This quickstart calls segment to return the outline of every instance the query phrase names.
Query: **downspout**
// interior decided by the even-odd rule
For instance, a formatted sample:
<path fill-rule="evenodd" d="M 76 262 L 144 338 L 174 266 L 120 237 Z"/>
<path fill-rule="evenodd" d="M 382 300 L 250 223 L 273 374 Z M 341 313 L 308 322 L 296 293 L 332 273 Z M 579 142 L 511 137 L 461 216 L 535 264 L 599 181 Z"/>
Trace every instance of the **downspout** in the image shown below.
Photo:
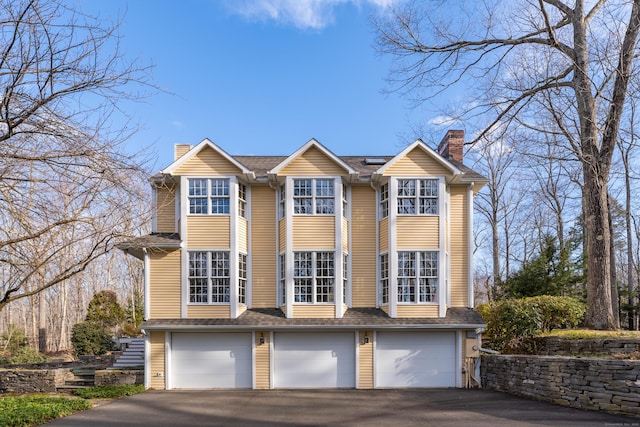
<path fill-rule="evenodd" d="M 468 231 L 467 229 L 468 237 L 468 308 L 474 308 L 475 304 L 474 285 L 473 275 L 474 271 L 474 267 L 473 258 L 474 254 L 473 233 L 473 204 L 474 196 L 473 194 L 474 182 L 472 182 L 469 187 L 468 194 Z"/>

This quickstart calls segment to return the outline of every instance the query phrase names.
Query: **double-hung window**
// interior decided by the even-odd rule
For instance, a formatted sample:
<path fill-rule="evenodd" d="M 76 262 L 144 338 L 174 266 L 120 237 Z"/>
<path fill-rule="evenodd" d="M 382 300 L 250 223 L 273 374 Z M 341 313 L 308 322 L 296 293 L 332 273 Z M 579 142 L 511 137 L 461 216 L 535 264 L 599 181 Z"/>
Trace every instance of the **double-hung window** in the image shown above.
<path fill-rule="evenodd" d="M 389 193 L 389 187 L 388 183 L 386 184 L 381 185 L 380 190 L 380 200 L 379 204 L 380 208 L 380 217 L 385 219 L 388 215 Z"/>
<path fill-rule="evenodd" d="M 381 285 L 382 303 L 386 305 L 389 301 L 389 258 L 388 254 L 381 254 L 380 257 L 380 275 Z"/>
<path fill-rule="evenodd" d="M 238 185 L 238 213 L 240 217 L 247 218 L 247 212 L 246 214 L 247 204 L 247 188 L 244 184 L 240 183 Z"/>
<path fill-rule="evenodd" d="M 192 303 L 230 303 L 230 267 L 229 252 L 225 251 L 191 251 L 189 254 L 188 277 L 189 287 L 189 301 Z"/>
<path fill-rule="evenodd" d="M 247 277 L 247 255 L 239 252 L 238 259 L 238 302 L 241 304 L 246 304 L 246 299 Z"/>
<path fill-rule="evenodd" d="M 188 190 L 189 212 L 191 214 L 203 215 L 212 214 L 229 214 L 230 200 L 229 183 L 229 179 L 222 178 L 207 179 L 203 178 L 188 179 Z"/>
<path fill-rule="evenodd" d="M 334 214 L 335 210 L 335 202 L 334 179 L 293 179 L 293 192 L 294 214 L 305 214 L 309 215 L 318 214 Z"/>
<path fill-rule="evenodd" d="M 294 301 L 297 303 L 331 303 L 335 302 L 335 277 L 334 252 L 294 252 Z"/>
<path fill-rule="evenodd" d="M 397 184 L 397 213 L 408 215 L 438 215 L 438 187 L 439 183 L 438 179 L 398 179 Z"/>
<path fill-rule="evenodd" d="M 398 252 L 397 289 L 397 300 L 401 303 L 420 302 L 418 303 L 437 302 L 438 275 L 438 251 L 421 251 L 417 252 L 409 251 Z"/>

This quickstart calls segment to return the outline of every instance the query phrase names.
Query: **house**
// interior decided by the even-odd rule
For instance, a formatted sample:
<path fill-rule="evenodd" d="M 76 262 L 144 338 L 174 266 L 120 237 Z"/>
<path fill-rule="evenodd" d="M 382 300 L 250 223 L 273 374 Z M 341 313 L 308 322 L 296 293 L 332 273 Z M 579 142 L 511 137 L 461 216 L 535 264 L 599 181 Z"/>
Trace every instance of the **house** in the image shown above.
<path fill-rule="evenodd" d="M 141 324 L 146 336 L 145 385 L 157 389 L 251 388 L 256 389 L 299 388 L 461 387 L 470 381 L 484 322 L 474 309 L 472 254 L 473 197 L 488 180 L 462 164 L 464 132 L 449 130 L 436 152 L 419 139 L 394 156 L 338 156 L 313 138 L 289 156 L 232 156 L 207 139 L 195 146 L 176 145 L 174 162 L 152 178 L 154 214 L 152 234 L 119 245 L 122 250 L 144 261 L 145 321 Z"/>

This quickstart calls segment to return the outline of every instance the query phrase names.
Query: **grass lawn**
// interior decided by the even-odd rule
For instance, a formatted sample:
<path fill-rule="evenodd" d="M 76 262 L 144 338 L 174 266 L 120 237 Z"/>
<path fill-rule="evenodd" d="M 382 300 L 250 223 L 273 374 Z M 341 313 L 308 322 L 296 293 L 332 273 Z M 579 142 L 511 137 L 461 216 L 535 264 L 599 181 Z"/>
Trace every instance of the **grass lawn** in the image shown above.
<path fill-rule="evenodd" d="M 56 418 L 63 417 L 76 412 L 92 408 L 94 404 L 90 399 L 110 399 L 133 395 L 144 391 L 144 386 L 99 386 L 76 390 L 74 394 L 79 397 L 59 396 L 51 396 L 42 394 L 0 397 L 0 426 L 13 427 L 31 427 L 49 422 Z"/>

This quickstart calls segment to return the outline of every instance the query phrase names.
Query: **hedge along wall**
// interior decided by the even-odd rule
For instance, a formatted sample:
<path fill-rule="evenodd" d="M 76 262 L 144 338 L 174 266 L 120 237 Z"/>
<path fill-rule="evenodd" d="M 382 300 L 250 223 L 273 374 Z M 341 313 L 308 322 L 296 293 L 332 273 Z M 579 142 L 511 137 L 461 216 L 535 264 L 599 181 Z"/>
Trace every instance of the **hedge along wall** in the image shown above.
<path fill-rule="evenodd" d="M 640 416 L 640 360 L 617 360 L 586 358 L 576 358 L 549 356 L 482 355 L 481 374 L 483 387 L 490 389 L 552 402 L 561 405 L 584 409 L 601 410 L 613 413 Z"/>

